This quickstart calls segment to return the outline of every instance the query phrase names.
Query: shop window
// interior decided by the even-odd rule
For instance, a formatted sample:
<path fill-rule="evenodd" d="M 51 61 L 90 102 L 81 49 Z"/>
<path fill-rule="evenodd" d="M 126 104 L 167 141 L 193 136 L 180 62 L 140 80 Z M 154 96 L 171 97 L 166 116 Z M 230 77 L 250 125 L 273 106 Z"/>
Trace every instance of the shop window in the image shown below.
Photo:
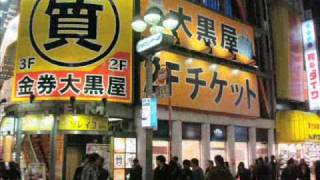
<path fill-rule="evenodd" d="M 267 157 L 268 155 L 268 130 L 266 129 L 256 129 L 256 157 Z"/>
<path fill-rule="evenodd" d="M 244 163 L 247 168 L 249 164 L 248 151 L 248 141 L 249 139 L 248 128 L 244 127 L 235 127 L 235 159 L 236 167 L 240 162 L 244 162 Z"/>
<path fill-rule="evenodd" d="M 160 155 L 162 155 L 166 158 L 167 164 L 169 161 L 169 141 L 165 140 L 153 140 L 153 168 L 157 167 L 156 166 L 156 157 Z"/>
<path fill-rule="evenodd" d="M 182 159 L 189 159 L 196 158 L 200 160 L 201 155 L 200 150 L 201 130 L 201 124 L 193 123 L 183 123 L 182 126 L 182 139 L 183 137 L 182 146 Z"/>
<path fill-rule="evenodd" d="M 224 126 L 215 125 L 211 125 L 210 136 L 210 159 L 213 160 L 216 155 L 221 155 L 225 160 L 227 156 L 226 155 L 227 150 L 226 149 L 226 127 Z"/>
<path fill-rule="evenodd" d="M 157 130 L 153 132 L 153 139 L 169 139 L 169 121 L 159 120 L 158 123 L 158 128 Z"/>

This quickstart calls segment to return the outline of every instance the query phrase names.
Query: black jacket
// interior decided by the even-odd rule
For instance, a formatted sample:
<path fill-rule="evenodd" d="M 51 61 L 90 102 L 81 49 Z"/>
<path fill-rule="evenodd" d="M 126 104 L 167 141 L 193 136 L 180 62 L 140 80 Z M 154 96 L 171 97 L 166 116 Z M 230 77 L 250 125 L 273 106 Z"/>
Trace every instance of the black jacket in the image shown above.
<path fill-rule="evenodd" d="M 168 165 L 165 164 L 163 167 L 163 168 L 160 169 L 160 167 L 157 167 L 154 171 L 154 175 L 153 180 L 169 180 L 170 178 L 170 173 Z"/>
<path fill-rule="evenodd" d="M 139 165 L 134 166 L 132 169 L 131 168 L 129 173 L 130 175 L 129 180 L 142 180 L 142 167 Z"/>

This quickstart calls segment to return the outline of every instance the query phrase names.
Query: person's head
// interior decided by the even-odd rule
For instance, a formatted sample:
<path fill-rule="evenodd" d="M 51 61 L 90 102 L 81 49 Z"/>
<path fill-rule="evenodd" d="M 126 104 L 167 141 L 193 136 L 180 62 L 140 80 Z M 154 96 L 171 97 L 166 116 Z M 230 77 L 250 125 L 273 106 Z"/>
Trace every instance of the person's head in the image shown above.
<path fill-rule="evenodd" d="M 176 156 L 175 155 L 172 159 L 173 161 L 178 162 L 179 158 Z"/>
<path fill-rule="evenodd" d="M 96 162 L 98 167 L 103 167 L 104 163 L 104 158 L 100 157 L 99 157 Z"/>
<path fill-rule="evenodd" d="M 257 163 L 258 167 L 260 165 L 263 165 L 263 158 L 261 156 L 260 158 L 258 158 Z"/>
<path fill-rule="evenodd" d="M 139 160 L 136 158 L 134 159 L 133 160 L 133 165 L 138 165 L 139 164 Z"/>
<path fill-rule="evenodd" d="M 300 159 L 300 165 L 306 165 L 306 163 L 305 159 Z"/>
<path fill-rule="evenodd" d="M 290 158 L 287 162 L 287 166 L 290 168 L 294 168 L 295 167 L 295 163 L 294 159 Z"/>
<path fill-rule="evenodd" d="M 195 158 L 194 158 L 192 159 L 191 160 L 191 167 L 194 168 L 199 167 L 199 160 Z"/>
<path fill-rule="evenodd" d="M 269 158 L 266 156 L 264 159 L 265 164 L 266 163 L 269 163 Z"/>
<path fill-rule="evenodd" d="M 219 155 L 216 155 L 214 159 L 216 166 L 225 166 L 223 157 Z"/>
<path fill-rule="evenodd" d="M 183 168 L 185 169 L 189 169 L 191 165 L 191 161 L 189 160 L 184 160 L 183 163 Z"/>
<path fill-rule="evenodd" d="M 240 162 L 238 166 L 238 170 L 241 170 L 245 168 L 245 166 L 243 162 Z"/>
<path fill-rule="evenodd" d="M 101 157 L 96 153 L 92 153 L 94 154 L 90 154 L 88 157 L 88 163 L 91 164 L 95 164 L 99 157 Z"/>
<path fill-rule="evenodd" d="M 206 163 L 206 167 L 209 168 L 213 168 L 214 166 L 214 164 L 212 160 L 207 160 Z"/>
<path fill-rule="evenodd" d="M 160 155 L 156 157 L 156 160 L 157 166 L 163 166 L 165 164 L 166 160 L 166 158 L 162 155 Z"/>

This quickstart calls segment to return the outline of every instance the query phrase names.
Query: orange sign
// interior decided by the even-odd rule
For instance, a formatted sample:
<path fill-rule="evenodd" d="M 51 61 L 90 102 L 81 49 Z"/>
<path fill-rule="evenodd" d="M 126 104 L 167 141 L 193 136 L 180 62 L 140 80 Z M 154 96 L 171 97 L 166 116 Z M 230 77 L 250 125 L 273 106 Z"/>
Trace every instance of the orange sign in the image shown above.
<path fill-rule="evenodd" d="M 166 65 L 170 72 L 172 101 L 172 106 L 186 108 L 208 111 L 243 115 L 257 117 L 260 115 L 258 90 L 257 83 L 257 79 L 255 75 L 250 73 L 232 69 L 221 65 L 214 65 L 201 60 L 193 59 L 167 52 L 161 52 L 159 60 L 153 60 L 155 73 L 159 71 L 161 66 Z M 145 71 L 144 64 L 141 64 L 141 88 L 143 91 L 145 84 Z M 159 99 L 159 104 L 164 105 L 168 105 L 168 98 Z M 141 97 L 146 96 L 142 90 Z"/>
<path fill-rule="evenodd" d="M 180 45 L 186 48 L 202 52 L 206 52 L 218 57 L 231 60 L 231 59 L 235 59 L 240 62 L 246 64 L 253 64 L 256 62 L 252 59 L 255 53 L 254 40 L 254 32 L 253 27 L 239 22 L 208 9 L 187 1 L 175 0 L 163 0 L 160 6 L 164 14 L 171 12 L 175 13 L 179 18 L 180 23 L 176 29 L 171 33 L 179 40 Z M 143 15 L 152 5 L 149 1 L 151 0 L 141 0 L 142 7 L 141 7 Z"/>

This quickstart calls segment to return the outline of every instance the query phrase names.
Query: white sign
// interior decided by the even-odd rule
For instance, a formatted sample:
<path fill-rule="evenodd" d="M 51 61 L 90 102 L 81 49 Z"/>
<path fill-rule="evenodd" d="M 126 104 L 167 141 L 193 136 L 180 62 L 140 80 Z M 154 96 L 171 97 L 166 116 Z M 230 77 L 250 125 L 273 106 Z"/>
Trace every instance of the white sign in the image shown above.
<path fill-rule="evenodd" d="M 143 98 L 142 101 L 142 127 L 144 128 L 148 128 L 157 129 L 157 101 L 155 97 L 151 98 Z"/>
<path fill-rule="evenodd" d="M 314 25 L 313 20 L 310 20 L 303 22 L 302 27 L 303 37 L 304 47 L 305 61 L 307 74 L 308 90 L 309 106 L 310 110 L 320 110 L 320 85 L 318 61 L 318 56 L 317 52 L 316 39 Z"/>
<path fill-rule="evenodd" d="M 137 43 L 137 45 L 136 49 L 138 53 L 141 53 L 157 46 L 161 44 L 163 40 L 163 34 L 161 33 L 157 33 L 159 34 L 155 34 L 141 40 Z"/>

